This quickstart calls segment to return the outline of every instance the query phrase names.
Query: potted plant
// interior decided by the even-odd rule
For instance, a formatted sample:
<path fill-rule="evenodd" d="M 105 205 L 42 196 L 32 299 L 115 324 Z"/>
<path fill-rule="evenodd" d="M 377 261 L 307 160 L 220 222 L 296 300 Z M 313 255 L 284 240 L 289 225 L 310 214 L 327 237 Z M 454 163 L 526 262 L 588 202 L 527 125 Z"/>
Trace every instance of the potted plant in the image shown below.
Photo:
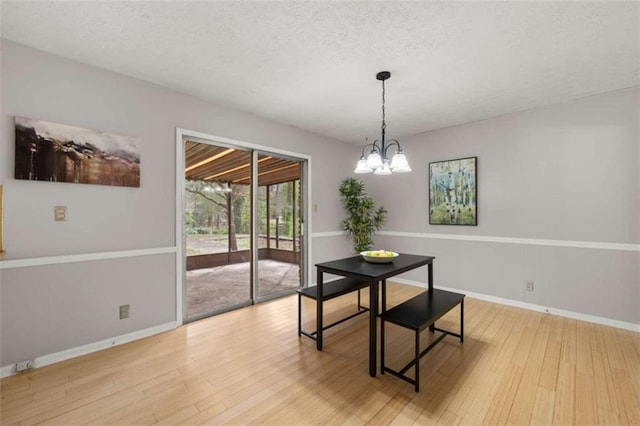
<path fill-rule="evenodd" d="M 348 211 L 349 215 L 341 222 L 343 229 L 352 238 L 354 251 L 358 253 L 371 249 L 373 245 L 373 235 L 379 230 L 386 220 L 388 211 L 382 206 L 376 208 L 375 204 L 372 198 L 366 194 L 364 189 L 365 185 L 361 180 L 353 177 L 349 177 L 342 181 L 339 190 L 343 207 Z"/>

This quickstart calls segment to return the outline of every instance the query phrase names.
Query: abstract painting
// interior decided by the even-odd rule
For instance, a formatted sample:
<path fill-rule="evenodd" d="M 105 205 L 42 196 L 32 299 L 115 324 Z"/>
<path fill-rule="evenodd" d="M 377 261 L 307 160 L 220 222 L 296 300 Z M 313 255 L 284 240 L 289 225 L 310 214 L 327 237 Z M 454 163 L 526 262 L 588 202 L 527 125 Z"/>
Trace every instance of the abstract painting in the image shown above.
<path fill-rule="evenodd" d="M 51 122 L 19 117 L 15 117 L 15 179 L 78 183 L 133 187 L 140 187 L 140 156 L 138 148 L 139 138 L 125 136 Z"/>
<path fill-rule="evenodd" d="M 459 159 L 429 163 L 429 224 L 436 225 L 466 225 L 477 226 L 477 157 Z"/>

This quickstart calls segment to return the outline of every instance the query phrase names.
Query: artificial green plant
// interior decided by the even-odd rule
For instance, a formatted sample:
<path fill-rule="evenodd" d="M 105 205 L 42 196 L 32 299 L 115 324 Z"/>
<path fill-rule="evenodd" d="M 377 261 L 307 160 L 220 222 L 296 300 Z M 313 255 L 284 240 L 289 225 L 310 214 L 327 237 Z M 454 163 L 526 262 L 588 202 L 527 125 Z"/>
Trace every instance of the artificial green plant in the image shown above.
<path fill-rule="evenodd" d="M 373 199 L 365 193 L 365 185 L 361 180 L 353 177 L 350 177 L 343 180 L 339 189 L 342 204 L 349 214 L 341 223 L 343 230 L 352 238 L 353 246 L 355 252 L 365 251 L 371 249 L 374 243 L 373 236 L 375 232 L 379 230 L 386 220 L 388 211 L 382 206 L 376 208 L 375 204 Z"/>

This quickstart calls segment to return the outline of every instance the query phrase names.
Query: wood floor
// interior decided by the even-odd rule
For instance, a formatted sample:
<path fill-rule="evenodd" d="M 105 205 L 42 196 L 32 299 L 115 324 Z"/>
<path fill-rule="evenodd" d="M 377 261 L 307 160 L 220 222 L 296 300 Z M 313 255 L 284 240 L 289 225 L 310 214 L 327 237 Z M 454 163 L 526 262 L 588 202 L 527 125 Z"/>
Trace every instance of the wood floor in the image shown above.
<path fill-rule="evenodd" d="M 368 317 L 364 314 L 327 332 L 324 351 L 317 353 L 314 341 L 296 335 L 296 296 L 292 296 L 195 322 L 163 334 L 3 379 L 1 383 L 0 423 L 4 425 L 45 423 L 66 425 L 85 424 L 247 424 L 251 423 L 288 425 L 311 424 L 528 424 L 545 425 L 640 424 L 640 334 L 633 332 L 596 325 L 467 298 L 465 302 L 465 344 L 449 335 L 421 360 L 421 393 L 414 393 L 413 386 L 390 375 L 368 377 Z M 411 358 L 412 340 L 410 332 L 388 324 L 387 359 L 393 367 L 401 367 Z M 421 290 L 412 286 L 389 285 L 389 305 L 394 305 Z M 348 295 L 327 303 L 326 311 L 344 313 L 354 308 L 355 295 Z M 457 308 L 437 323 L 439 327 L 458 330 L 459 312 Z M 313 305 L 305 300 L 307 329 L 312 329 Z M 426 346 L 432 335 L 425 331 L 422 344 Z"/>

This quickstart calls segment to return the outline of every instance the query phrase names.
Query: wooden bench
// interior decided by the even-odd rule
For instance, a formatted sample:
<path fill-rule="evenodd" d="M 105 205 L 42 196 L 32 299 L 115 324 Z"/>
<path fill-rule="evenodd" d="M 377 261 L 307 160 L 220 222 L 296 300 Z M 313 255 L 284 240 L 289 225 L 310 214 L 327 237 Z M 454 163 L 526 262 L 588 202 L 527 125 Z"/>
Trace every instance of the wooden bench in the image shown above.
<path fill-rule="evenodd" d="M 342 278 L 337 280 L 331 281 L 323 284 L 323 293 L 322 302 L 356 291 L 358 292 L 357 301 L 357 312 L 353 314 L 327 325 L 322 328 L 323 331 L 361 314 L 368 312 L 369 308 L 361 305 L 361 298 L 360 289 L 369 287 L 369 283 L 350 278 Z M 303 296 L 317 301 L 317 285 L 311 287 L 303 288 L 298 290 L 298 335 L 304 335 L 316 341 L 316 337 L 317 331 L 309 332 L 302 330 L 302 298 Z"/>
<path fill-rule="evenodd" d="M 400 304 L 381 314 L 381 373 L 389 372 L 393 375 L 414 385 L 415 392 L 419 392 L 419 379 L 420 375 L 419 360 L 447 335 L 451 335 L 459 338 L 461 343 L 463 342 L 464 306 L 464 299 L 465 295 L 436 289 L 432 289 L 424 292 Z M 399 371 L 393 370 L 385 365 L 385 322 L 389 322 L 415 331 L 415 358 Z M 455 333 L 435 327 L 435 321 L 458 305 L 460 305 L 460 334 Z M 424 350 L 420 353 L 420 332 L 428 327 L 432 333 L 436 330 L 442 333 Z M 414 365 L 415 379 L 410 378 L 404 374 Z"/>

